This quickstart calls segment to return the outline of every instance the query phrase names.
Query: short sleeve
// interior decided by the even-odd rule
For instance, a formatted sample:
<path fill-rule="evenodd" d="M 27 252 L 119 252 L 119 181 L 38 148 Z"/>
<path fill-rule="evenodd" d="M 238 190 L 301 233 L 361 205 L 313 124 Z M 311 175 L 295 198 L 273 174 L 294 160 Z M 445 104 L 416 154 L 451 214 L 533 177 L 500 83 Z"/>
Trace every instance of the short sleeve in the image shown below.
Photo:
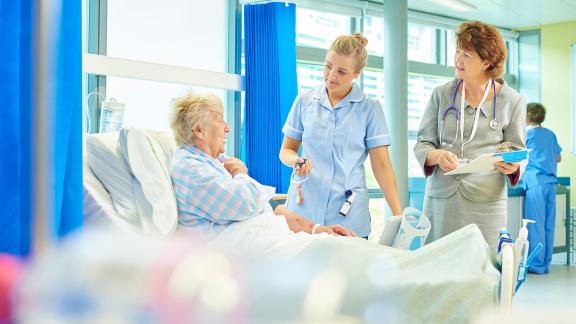
<path fill-rule="evenodd" d="M 285 123 L 282 130 L 283 134 L 287 136 L 296 140 L 302 140 L 303 126 L 302 122 L 301 107 L 301 99 L 299 94 L 294 102 L 288 115 Z"/>
<path fill-rule="evenodd" d="M 365 137 L 366 147 L 369 149 L 376 147 L 390 145 L 391 141 L 384 113 L 382 107 L 378 101 L 374 100 L 371 104 L 371 108 L 369 114 L 367 122 L 366 133 L 366 139 Z"/>
<path fill-rule="evenodd" d="M 559 156 L 562 151 L 562 149 L 558 142 L 556 135 L 554 135 L 554 137 L 557 153 L 556 155 Z"/>

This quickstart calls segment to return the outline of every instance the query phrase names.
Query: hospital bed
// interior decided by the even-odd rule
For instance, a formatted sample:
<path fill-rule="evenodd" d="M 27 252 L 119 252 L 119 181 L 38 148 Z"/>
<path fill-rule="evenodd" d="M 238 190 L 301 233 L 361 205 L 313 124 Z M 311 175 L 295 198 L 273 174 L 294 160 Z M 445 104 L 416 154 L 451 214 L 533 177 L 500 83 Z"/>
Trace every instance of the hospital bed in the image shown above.
<path fill-rule="evenodd" d="M 127 129 L 122 132 L 90 135 L 85 137 L 84 176 L 86 232 L 93 228 L 97 233 L 76 237 L 49 261 L 40 262 L 25 281 L 21 293 L 26 301 L 38 301 L 48 290 L 54 295 L 63 296 L 81 286 L 84 293 L 91 289 L 99 294 L 90 297 L 108 305 L 112 300 L 129 308 L 147 307 L 166 316 L 172 311 L 181 312 L 178 300 L 165 295 L 170 288 L 160 289 L 157 280 L 169 271 L 171 280 L 181 275 L 179 288 L 171 287 L 185 296 L 186 287 L 190 288 L 189 276 L 179 273 L 182 264 L 195 269 L 192 260 L 206 259 L 204 264 L 214 263 L 211 273 L 215 275 L 225 267 L 227 259 L 237 271 L 228 272 L 228 281 L 238 279 L 243 305 L 229 308 L 207 304 L 196 309 L 196 314 L 226 322 L 229 316 L 244 316 L 249 322 L 308 321 L 347 322 L 414 322 L 439 323 L 469 321 L 482 310 L 510 309 L 513 295 L 513 265 L 511 249 L 505 248 L 500 273 L 478 229 L 472 226 L 456 233 L 448 239 L 437 241 L 413 252 L 397 250 L 372 244 L 359 239 L 336 238 L 321 241 L 289 261 L 273 259 L 266 261 L 249 254 L 240 254 L 229 247 L 207 244 L 193 234 L 177 232 L 177 209 L 169 179 L 168 165 L 174 146 L 171 134 L 138 129 Z M 23 303 L 20 308 L 22 322 L 34 322 L 33 305 Z M 125 289 L 105 284 L 108 279 Z M 212 252 L 224 255 L 220 259 L 213 256 Z M 51 274 L 52 280 L 41 280 Z M 125 234 L 113 236 L 118 230 Z M 327 294 L 325 287 L 331 288 Z"/>

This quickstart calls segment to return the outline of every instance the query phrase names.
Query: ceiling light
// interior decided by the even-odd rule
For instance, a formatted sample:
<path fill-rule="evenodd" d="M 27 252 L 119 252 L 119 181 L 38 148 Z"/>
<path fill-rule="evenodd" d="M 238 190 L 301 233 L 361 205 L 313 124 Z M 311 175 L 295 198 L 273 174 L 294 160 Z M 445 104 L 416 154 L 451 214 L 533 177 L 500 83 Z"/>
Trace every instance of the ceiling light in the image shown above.
<path fill-rule="evenodd" d="M 477 8 L 476 6 L 463 0 L 432 0 L 435 2 L 441 5 L 456 11 L 462 12 L 466 12 L 476 10 Z"/>

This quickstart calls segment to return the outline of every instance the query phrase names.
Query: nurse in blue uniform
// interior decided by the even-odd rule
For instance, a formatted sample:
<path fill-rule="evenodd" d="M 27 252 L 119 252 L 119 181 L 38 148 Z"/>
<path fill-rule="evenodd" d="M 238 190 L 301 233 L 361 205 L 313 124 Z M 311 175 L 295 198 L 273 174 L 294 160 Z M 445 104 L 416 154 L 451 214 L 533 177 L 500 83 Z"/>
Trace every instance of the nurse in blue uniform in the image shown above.
<path fill-rule="evenodd" d="M 352 230 L 360 237 L 367 237 L 370 233 L 370 217 L 365 175 L 364 162 L 369 154 L 373 173 L 394 215 L 400 215 L 402 211 L 397 191 L 395 176 L 390 160 L 388 150 L 391 141 L 382 107 L 377 100 L 366 97 L 361 88 L 353 82 L 360 74 L 366 64 L 367 56 L 366 45 L 368 39 L 357 33 L 351 36 L 340 36 L 332 44 L 326 55 L 323 71 L 324 84 L 313 90 L 301 92 L 295 100 L 283 129 L 284 138 L 280 152 L 280 159 L 285 165 L 294 168 L 287 201 L 287 208 L 322 225 L 340 224 Z"/>
<path fill-rule="evenodd" d="M 530 150 L 529 161 L 522 179 L 523 186 L 525 190 L 524 217 L 537 222 L 528 225 L 529 232 L 530 252 L 541 242 L 544 246 L 544 251 L 535 257 L 528 271 L 536 273 L 548 273 L 553 253 L 556 205 L 557 167 L 557 163 L 561 161 L 561 148 L 554 133 L 541 125 L 545 120 L 546 111 L 543 105 L 536 103 L 530 103 L 527 107 L 527 121 L 528 127 L 526 145 Z"/>

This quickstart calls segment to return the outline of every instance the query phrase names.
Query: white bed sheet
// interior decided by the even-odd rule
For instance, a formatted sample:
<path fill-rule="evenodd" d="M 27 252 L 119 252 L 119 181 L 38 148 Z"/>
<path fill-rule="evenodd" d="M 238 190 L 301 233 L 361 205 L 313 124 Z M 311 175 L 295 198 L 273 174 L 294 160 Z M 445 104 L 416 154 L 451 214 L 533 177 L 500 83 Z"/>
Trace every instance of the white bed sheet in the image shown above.
<path fill-rule="evenodd" d="M 291 258 L 299 265 L 308 261 L 318 262 L 321 258 L 334 259 L 327 262 L 346 277 L 349 298 L 345 298 L 341 306 L 345 315 L 355 318 L 364 317 L 367 304 L 388 295 L 402 311 L 395 315 L 400 323 L 460 323 L 469 322 L 487 310 L 493 310 L 498 307 L 500 274 L 496 267 L 495 258 L 477 226 L 470 225 L 416 251 L 406 251 L 375 244 L 360 238 L 350 238 L 290 232 L 283 218 L 273 215 L 265 215 L 231 226 L 216 238 L 216 242 L 224 242 L 240 251 L 263 253 L 271 257 Z M 285 312 L 281 305 L 288 303 L 297 308 L 302 308 L 302 295 L 276 304 L 270 302 L 258 317 Z"/>
<path fill-rule="evenodd" d="M 387 248 L 373 244 L 338 238 L 319 240 L 308 247 L 303 254 L 337 253 L 340 259 L 349 260 L 345 264 L 347 273 L 357 275 L 366 272 L 375 261 L 383 265 L 379 279 L 384 280 L 384 285 L 367 285 L 366 296 L 390 293 L 398 301 L 401 311 L 399 321 L 404 323 L 464 323 L 469 322 L 486 311 L 493 310 L 499 306 L 499 292 L 500 274 L 496 266 L 495 258 L 476 225 L 470 225 L 415 251 L 407 251 Z"/>

